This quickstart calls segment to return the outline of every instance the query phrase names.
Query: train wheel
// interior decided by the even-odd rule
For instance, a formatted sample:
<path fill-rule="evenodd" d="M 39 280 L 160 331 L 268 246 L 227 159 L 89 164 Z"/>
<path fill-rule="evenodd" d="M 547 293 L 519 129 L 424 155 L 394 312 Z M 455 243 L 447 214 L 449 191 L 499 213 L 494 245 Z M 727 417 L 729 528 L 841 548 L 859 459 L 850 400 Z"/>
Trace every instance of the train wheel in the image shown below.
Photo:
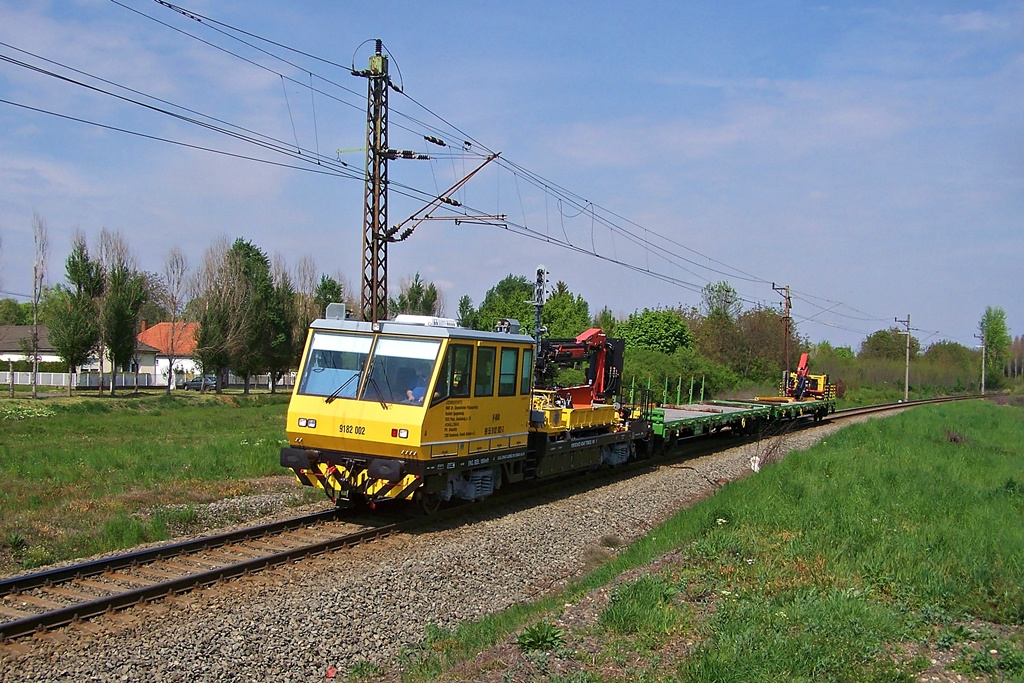
<path fill-rule="evenodd" d="M 440 506 L 441 501 L 441 497 L 440 493 L 426 493 L 418 491 L 414 494 L 416 502 L 423 513 L 428 516 L 436 513 Z"/>

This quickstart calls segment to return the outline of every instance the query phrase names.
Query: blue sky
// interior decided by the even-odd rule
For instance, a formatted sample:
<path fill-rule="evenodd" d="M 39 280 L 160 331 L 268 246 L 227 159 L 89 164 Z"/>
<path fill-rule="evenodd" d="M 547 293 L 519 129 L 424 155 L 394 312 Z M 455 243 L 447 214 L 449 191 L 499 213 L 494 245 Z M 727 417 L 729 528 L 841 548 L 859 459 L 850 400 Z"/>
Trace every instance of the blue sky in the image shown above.
<path fill-rule="evenodd" d="M 463 293 L 479 303 L 487 289 L 508 273 L 530 275 L 540 263 L 597 309 L 605 305 L 623 316 L 637 308 L 698 304 L 701 284 L 727 278 L 748 303 L 779 303 L 770 283 L 792 286 L 799 333 L 856 347 L 865 335 L 909 314 L 925 344 L 948 338 L 970 345 L 986 305 L 1003 306 L 1013 335 L 1024 326 L 1021 259 L 1024 244 L 1024 2 L 773 3 L 659 2 L 270 3 L 178 0 L 193 12 L 347 67 L 365 68 L 372 38 L 381 38 L 393 59 L 391 72 L 406 94 L 391 93 L 391 147 L 431 153 L 434 160 L 392 162 L 390 180 L 414 196 L 392 195 L 390 224 L 419 211 L 421 193 L 436 194 L 474 167 L 485 149 L 503 152 L 457 196 L 468 208 L 508 216 L 508 228 L 430 221 L 389 251 L 392 289 L 416 271 L 442 286 L 450 314 Z M 164 143 L 0 102 L 0 291 L 30 292 L 32 212 L 46 219 L 50 236 L 49 283 L 59 282 L 74 229 L 94 240 L 102 228 L 122 231 L 143 269 L 159 272 L 171 246 L 182 246 L 195 266 L 214 239 L 244 237 L 292 266 L 305 255 L 358 288 L 363 189 L 359 180 L 261 163 Z M 362 153 L 335 153 L 365 146 L 365 83 L 342 68 L 248 39 L 293 64 L 288 65 L 150 0 L 88 0 L 0 2 L 0 55 L 112 90 L 95 76 L 306 150 L 304 161 L 280 154 L 0 60 L 0 99 L 144 134 L 320 171 L 309 151 L 344 161 L 361 174 Z M 422 140 L 428 125 L 453 145 L 441 149 Z M 475 142 L 469 154 L 457 153 L 464 137 Z"/>

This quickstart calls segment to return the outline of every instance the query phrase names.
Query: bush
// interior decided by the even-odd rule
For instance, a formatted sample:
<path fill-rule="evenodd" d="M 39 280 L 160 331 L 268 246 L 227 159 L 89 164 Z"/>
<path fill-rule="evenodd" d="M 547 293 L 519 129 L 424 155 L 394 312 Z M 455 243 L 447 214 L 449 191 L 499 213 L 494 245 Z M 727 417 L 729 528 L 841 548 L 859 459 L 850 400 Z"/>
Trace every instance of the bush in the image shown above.
<path fill-rule="evenodd" d="M 564 643 L 565 631 L 543 621 L 524 629 L 517 639 L 519 647 L 522 651 L 531 651 L 535 650 L 550 651 L 561 647 Z"/>
<path fill-rule="evenodd" d="M 40 362 L 38 365 L 38 372 L 59 373 L 64 373 L 68 372 L 67 365 L 61 361 L 53 361 L 51 362 Z M 13 372 L 32 372 L 32 363 L 27 360 L 18 360 L 13 362 Z M 0 371 L 6 371 L 8 368 L 6 362 L 0 366 Z"/>
<path fill-rule="evenodd" d="M 667 401 L 674 404 L 681 377 L 683 401 L 688 396 L 691 376 L 694 380 L 694 399 L 698 400 L 702 379 L 704 383 L 704 395 L 706 399 L 734 388 L 738 385 L 738 378 L 730 369 L 699 356 L 693 349 L 683 348 L 670 355 L 660 351 L 645 349 L 635 349 L 627 351 L 624 363 L 623 378 L 623 394 L 628 398 L 631 385 L 634 381 L 637 389 L 646 388 L 650 377 L 650 385 L 656 400 L 662 401 L 666 378 L 669 385 Z"/>

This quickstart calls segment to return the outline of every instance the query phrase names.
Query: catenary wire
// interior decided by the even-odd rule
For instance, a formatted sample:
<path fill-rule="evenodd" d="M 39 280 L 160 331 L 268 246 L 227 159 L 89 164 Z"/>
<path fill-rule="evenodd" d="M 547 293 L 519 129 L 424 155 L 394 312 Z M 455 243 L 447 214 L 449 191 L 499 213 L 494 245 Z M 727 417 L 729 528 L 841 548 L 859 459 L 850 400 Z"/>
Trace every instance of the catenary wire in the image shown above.
<path fill-rule="evenodd" d="M 643 227 L 645 235 L 652 235 L 692 253 L 697 254 L 711 262 L 716 263 L 724 268 L 728 268 L 728 271 L 719 270 L 711 268 L 700 263 L 697 263 L 685 258 L 682 259 L 703 270 L 738 279 L 744 279 L 750 282 L 765 284 L 769 281 L 757 277 L 728 265 L 720 261 L 718 261 L 678 242 L 648 229 Z M 477 145 L 478 149 L 482 149 L 487 150 L 486 146 L 483 145 L 468 135 L 458 129 L 458 128 L 441 117 L 428 108 L 418 102 L 410 96 L 406 95 L 410 100 L 422 108 L 433 116 L 461 134 L 461 136 L 469 140 L 473 140 Z M 827 312 L 831 315 L 835 315 L 851 319 L 870 320 L 883 320 L 882 318 L 870 317 L 870 314 L 864 314 L 864 317 L 850 316 L 837 311 L 825 309 L 826 307 L 816 304 L 812 301 L 802 299 L 805 303 L 820 310 L 819 314 Z M 610 221 L 606 220 L 603 216 L 598 216 L 596 211 L 591 208 L 591 215 L 592 219 L 601 223 L 611 231 L 619 231 L 620 234 L 631 235 L 630 231 L 626 230 Z M 629 238 L 638 241 L 638 243 L 646 245 L 647 248 L 659 250 L 677 257 L 678 258 L 682 258 L 680 255 L 671 253 L 671 251 L 658 246 L 648 237 L 644 237 L 633 235 Z M 564 189 L 555 184 L 545 180 L 539 176 L 534 176 L 542 181 L 540 184 L 534 183 L 538 188 L 550 193 L 554 187 L 564 191 Z M 297 53 L 302 54 L 336 66 L 341 66 L 316 57 L 303 52 L 280 44 L 273 41 L 265 41 L 276 46 L 292 50 Z M 601 207 L 601 211 L 605 211 L 610 215 L 616 217 L 638 227 L 642 227 L 632 221 Z M 410 191 L 416 195 L 431 196 L 430 194 L 407 186 L 403 188 Z M 358 105 L 354 105 L 343 100 L 339 100 L 326 93 L 321 93 L 350 106 L 358 107 Z M 524 174 L 514 174 L 518 177 L 521 177 L 530 181 L 530 174 L 522 173 Z M 350 92 L 355 93 L 352 90 L 333 82 L 329 81 L 333 85 L 344 89 Z M 111 0 L 119 5 L 136 13 L 137 11 L 120 3 L 115 0 Z M 224 49 L 209 43 L 196 36 L 191 36 L 218 49 Z M 848 309 L 860 313 L 864 313 L 845 304 L 841 305 Z M 692 274 L 696 275 L 694 272 L 682 267 L 677 264 L 672 264 Z M 410 117 L 406 117 L 414 121 L 419 125 L 427 126 L 424 122 L 417 121 Z M 252 36 L 258 38 L 259 37 L 232 27 L 232 29 Z M 268 68 L 255 63 L 250 60 L 245 60 L 253 64 L 262 68 Z M 812 320 L 808 321 L 823 325 L 822 321 Z M 245 58 L 228 51 L 228 53 L 240 58 L 244 60 Z M 736 274 L 741 274 L 747 277 L 738 278 Z M 519 167 L 519 171 L 527 171 L 523 167 Z M 153 18 L 143 13 L 139 13 L 151 19 Z M 646 272 L 641 268 L 636 268 L 640 272 Z M 598 254 L 593 255 L 603 258 L 606 258 Z M 181 30 L 171 26 L 169 27 L 179 31 Z M 405 128 L 411 132 L 417 132 L 407 128 Z M 172 7 L 176 12 L 179 8 Z M 273 54 L 274 58 L 281 59 Z M 219 152 L 218 150 L 208 150 L 210 151 Z M 396 187 L 400 187 L 400 185 L 395 183 Z M 255 49 L 260 49 L 253 46 L 249 45 Z M 187 35 L 191 35 L 186 32 L 182 32 Z M 156 136 L 148 136 L 156 139 Z M 160 3 L 162 4 L 169 5 L 169 3 Z M 154 21 L 158 21 L 160 24 L 159 20 L 153 19 Z M 170 142 L 174 142 L 178 144 L 177 142 L 167 140 Z M 747 301 L 752 301 L 748 299 L 743 299 Z M 313 90 L 312 86 L 307 86 L 309 87 Z M 128 133 L 133 131 L 124 131 Z M 571 193 L 568 193 L 572 196 L 575 196 Z M 572 248 L 579 249 L 578 247 L 574 247 Z M 245 156 L 243 155 L 235 155 L 238 156 Z M 435 128 L 434 128 L 434 130 L 440 130 Z M 267 40 L 261 38 L 261 40 Z M 694 283 L 688 283 L 692 285 Z M 606 259 L 609 260 L 615 260 L 611 259 Z M 300 83 L 299 85 L 304 85 Z"/>
<path fill-rule="evenodd" d="M 215 49 L 237 58 L 251 65 L 279 76 L 305 89 L 310 86 L 282 73 L 205 39 L 190 32 L 170 24 L 139 10 L 126 5 L 118 0 L 111 0 L 114 4 L 182 34 Z M 295 64 L 208 24 L 213 21 L 202 16 L 177 7 L 156 0 L 160 4 L 183 16 L 190 18 L 226 37 L 237 41 L 272 58 L 282 62 L 305 73 L 311 73 L 309 69 Z M 315 74 L 320 80 L 361 99 L 358 104 L 345 100 L 323 90 L 315 89 L 317 93 L 360 112 L 364 111 L 363 94 L 351 88 L 320 74 Z M 419 132 L 398 122 L 391 121 L 392 124 L 419 137 Z M 405 116 L 399 111 L 393 111 L 400 116 Z M 349 67 L 343 67 L 347 72 Z"/>
<path fill-rule="evenodd" d="M 91 85 L 67 76 L 13 58 L 6 55 L 0 55 L 0 61 L 4 61 L 53 78 L 148 109 L 194 125 L 244 141 L 271 151 L 277 152 L 306 160 L 301 153 L 292 152 L 289 146 L 276 142 L 269 142 L 191 117 L 181 114 Z M 360 177 L 353 171 L 339 171 L 339 175 L 348 175 L 354 178 Z M 351 168 L 347 163 L 337 162 L 347 169 Z"/>
<path fill-rule="evenodd" d="M 57 112 L 33 106 L 4 99 L 0 99 L 1 103 L 93 126 L 134 136 L 234 158 L 319 174 L 340 177 L 354 177 L 341 173 L 317 168 L 284 163 L 217 149 L 162 137 L 131 130 Z"/>
<path fill-rule="evenodd" d="M 589 203 L 592 221 L 598 221 L 610 229 L 618 231 L 626 235 L 634 242 L 638 240 L 648 248 L 658 249 L 666 252 L 673 256 L 689 263 L 695 267 L 717 273 L 717 274 L 738 279 L 744 279 L 753 282 L 767 283 L 767 281 L 744 273 L 710 257 L 663 236 L 657 233 L 652 233 L 665 240 L 711 261 L 713 261 L 726 268 L 730 271 L 723 271 L 709 267 L 686 258 L 679 254 L 672 253 L 666 249 L 657 246 L 648 238 L 631 235 L 628 230 L 623 229 L 603 217 L 598 217 L 593 208 L 592 203 L 584 201 L 581 206 L 578 200 L 582 199 L 577 195 L 528 171 L 522 167 L 515 164 L 514 169 L 511 165 L 508 169 L 517 175 L 521 175 L 528 180 L 540 188 L 550 192 L 553 188 L 557 188 L 563 196 L 566 201 L 575 205 L 579 208 L 581 213 L 587 211 Z M 160 4 L 169 8 L 189 18 L 202 23 L 207 22 L 211 22 L 249 36 L 256 38 L 273 45 L 287 49 L 306 56 L 313 56 L 302 51 L 290 48 L 274 41 L 267 40 L 248 32 L 210 18 L 160 0 L 155 0 Z M 406 97 L 412 102 L 434 117 L 441 121 L 451 129 L 459 133 L 461 137 L 466 138 L 472 141 L 479 147 L 490 153 L 490 149 L 430 109 L 411 96 L 404 92 L 404 88 L 397 91 Z M 228 37 L 238 41 L 260 52 L 289 65 L 295 68 L 304 68 L 266 50 L 253 45 L 216 27 L 210 27 L 214 30 Z M 324 78 L 323 80 L 354 94 L 354 91 L 346 87 Z M 676 264 L 678 267 L 694 276 L 699 277 L 696 273 L 689 269 Z M 761 300 L 742 299 L 750 303 L 760 304 Z M 319 61 L 330 63 L 335 66 L 341 66 L 327 60 L 320 59 Z M 645 233 L 649 234 L 653 232 L 644 227 Z M 607 212 L 621 219 L 623 218 L 612 212 Z M 112 0 L 116 4 L 124 6 L 116 0 Z M 422 121 L 415 121 L 421 125 L 426 125 Z M 643 227 L 631 221 L 627 221 L 639 227 Z M 736 278 L 737 273 L 745 277 Z M 189 32 L 183 32 L 187 35 L 193 36 Z M 441 129 L 431 127 L 437 132 Z M 411 120 L 416 120 L 411 117 L 406 116 Z M 145 16 L 149 16 L 143 13 L 139 13 Z M 499 157 L 499 165 L 502 161 Z M 203 40 L 200 38 L 196 37 L 197 40 Z M 607 210 L 602 207 L 603 212 Z M 401 115 L 401 112 L 395 112 Z M 229 54 L 234 54 L 229 51 Z"/>

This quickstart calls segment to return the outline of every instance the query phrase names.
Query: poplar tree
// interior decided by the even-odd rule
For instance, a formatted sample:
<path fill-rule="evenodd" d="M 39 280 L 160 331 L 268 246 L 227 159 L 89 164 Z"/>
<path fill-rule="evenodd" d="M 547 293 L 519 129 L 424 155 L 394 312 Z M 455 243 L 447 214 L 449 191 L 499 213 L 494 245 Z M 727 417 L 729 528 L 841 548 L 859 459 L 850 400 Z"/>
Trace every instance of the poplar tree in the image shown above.
<path fill-rule="evenodd" d="M 188 261 L 186 255 L 178 247 L 173 247 L 170 251 L 164 266 L 159 302 L 166 310 L 170 319 L 170 331 L 168 337 L 168 377 L 166 391 L 169 394 L 174 384 L 174 363 L 177 357 L 176 352 L 181 343 L 180 335 L 182 331 L 179 322 L 183 316 L 185 305 L 185 292 L 188 270 Z"/>
<path fill-rule="evenodd" d="M 48 253 L 48 233 L 45 221 L 37 214 L 33 214 L 33 237 L 34 247 L 32 309 L 32 329 L 29 343 L 32 367 L 31 394 L 33 399 L 38 398 L 37 389 L 38 366 L 39 360 L 39 309 L 44 293 L 44 285 L 46 273 L 46 261 Z"/>
<path fill-rule="evenodd" d="M 267 358 L 267 368 L 270 375 L 270 393 L 276 393 L 278 381 L 292 365 L 294 358 L 294 336 L 297 316 L 296 293 L 292 285 L 291 278 L 284 266 L 275 267 L 274 287 L 268 313 L 268 330 L 270 337 Z"/>
<path fill-rule="evenodd" d="M 203 261 L 192 282 L 193 298 L 189 305 L 191 317 L 197 321 L 196 344 L 194 356 L 205 374 L 214 374 L 217 378 L 214 391 L 221 393 L 223 373 L 231 366 L 231 348 L 238 343 L 239 334 L 237 309 L 242 305 L 241 297 L 243 293 L 236 285 L 237 278 L 233 261 L 228 258 L 229 246 L 225 240 L 218 240 L 207 249 Z M 205 392 L 205 382 L 201 387 L 201 392 Z"/>
<path fill-rule="evenodd" d="M 459 326 L 470 329 L 475 328 L 477 313 L 471 299 L 468 295 L 463 295 L 459 300 L 458 304 L 457 323 Z"/>
<path fill-rule="evenodd" d="M 84 236 L 77 232 L 73 239 L 73 246 L 65 265 L 66 277 L 69 287 L 57 286 L 54 293 L 55 302 L 52 310 L 50 326 L 50 342 L 59 356 L 69 367 L 68 397 L 72 392 L 72 378 L 77 371 L 96 352 L 100 337 L 100 328 L 97 312 L 96 300 L 102 293 L 104 286 L 101 265 L 89 256 Z"/>
<path fill-rule="evenodd" d="M 116 394 L 116 373 L 118 368 L 126 368 L 130 363 L 137 347 L 137 331 L 140 311 L 147 298 L 147 289 L 144 277 L 123 261 L 114 264 L 107 274 L 107 288 L 101 320 L 103 331 L 106 341 L 106 352 L 112 366 L 111 397 Z"/>
<path fill-rule="evenodd" d="M 984 346 L 984 351 L 988 368 L 990 368 L 993 375 L 1004 368 L 1006 360 L 1009 354 L 1009 347 L 1012 341 L 1006 321 L 1006 311 L 1000 307 L 987 306 L 979 324 L 979 328 Z"/>
<path fill-rule="evenodd" d="M 499 319 L 514 319 L 518 321 L 524 334 L 532 334 L 534 325 L 534 308 L 530 302 L 534 299 L 534 284 L 524 276 L 517 276 L 509 274 L 487 292 L 476 314 L 474 322 L 476 329 L 492 330 Z"/>
<path fill-rule="evenodd" d="M 233 325 L 238 332 L 235 342 L 229 346 L 232 365 L 237 373 L 244 378 L 244 393 L 248 394 L 251 376 L 269 370 L 269 361 L 277 332 L 276 321 L 281 316 L 275 301 L 274 287 L 270 271 L 270 262 L 266 255 L 252 242 L 237 238 L 227 254 L 230 272 L 234 275 L 234 286 L 239 292 L 237 297 L 238 305 L 228 313 L 236 318 Z"/>
<path fill-rule="evenodd" d="M 344 296 L 344 287 L 339 281 L 323 273 L 316 287 L 313 297 L 315 311 L 313 319 L 323 317 L 326 313 L 326 308 L 329 303 L 342 303 L 345 301 Z"/>

